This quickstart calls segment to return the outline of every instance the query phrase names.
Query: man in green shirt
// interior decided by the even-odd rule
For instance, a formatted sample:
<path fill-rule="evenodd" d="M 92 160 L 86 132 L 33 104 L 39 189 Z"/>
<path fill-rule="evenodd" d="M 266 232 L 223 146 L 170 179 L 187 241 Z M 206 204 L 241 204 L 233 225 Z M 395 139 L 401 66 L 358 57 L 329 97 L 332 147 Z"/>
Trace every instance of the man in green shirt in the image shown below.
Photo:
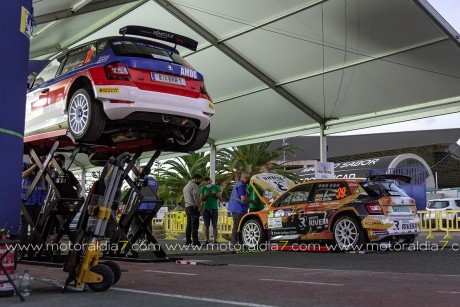
<path fill-rule="evenodd" d="M 218 211 L 219 205 L 218 200 L 222 200 L 221 190 L 219 186 L 212 184 L 212 180 L 208 177 L 205 177 L 204 180 L 206 185 L 202 186 L 200 190 L 200 196 L 203 203 L 203 217 L 205 230 L 206 240 L 205 245 L 209 243 L 209 232 L 210 222 L 212 222 L 213 228 L 214 241 L 216 241 L 218 236 L 217 233 L 217 229 Z"/>
<path fill-rule="evenodd" d="M 255 191 L 256 188 L 259 195 L 264 195 L 264 193 L 263 189 L 254 183 L 251 184 L 248 184 L 247 189 L 248 194 L 250 199 L 254 202 L 249 203 L 249 212 L 253 212 L 262 210 L 265 206 L 264 202 L 260 199 Z"/>

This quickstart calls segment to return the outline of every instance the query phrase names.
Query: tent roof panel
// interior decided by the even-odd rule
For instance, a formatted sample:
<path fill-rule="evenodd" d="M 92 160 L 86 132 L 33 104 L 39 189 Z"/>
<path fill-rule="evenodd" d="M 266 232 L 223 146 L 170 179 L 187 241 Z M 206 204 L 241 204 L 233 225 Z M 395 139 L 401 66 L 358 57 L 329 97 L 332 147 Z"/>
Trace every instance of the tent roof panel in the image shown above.
<path fill-rule="evenodd" d="M 49 26 L 42 24 L 35 31 L 44 31 L 31 40 L 31 55 L 51 54 L 60 47 L 118 34 L 119 27 L 132 24 L 162 29 L 191 37 L 199 42 L 199 52 L 185 51 L 186 59 L 205 76 L 207 87 L 216 104 L 217 114 L 212 119 L 211 136 L 216 144 L 231 145 L 303 134 L 318 130 L 319 125 L 305 114 L 309 114 L 319 122 L 325 117 L 326 133 L 331 133 L 458 111 L 460 107 L 460 92 L 458 78 L 460 74 L 460 47 L 451 28 L 447 32 L 445 22 L 435 22 L 430 10 L 422 10 L 420 6 L 428 4 L 423 0 L 401 1 L 349 0 L 345 1 L 319 0 L 293 0 L 287 1 L 271 0 L 235 1 L 217 0 L 141 0 L 60 20 Z M 35 14 L 46 14 L 72 7 L 78 0 L 42 0 L 35 3 Z M 103 2 L 95 0 L 88 5 Z"/>
<path fill-rule="evenodd" d="M 244 135 L 252 135 L 273 132 L 280 129 L 292 128 L 315 123 L 303 113 L 297 111 L 295 107 L 286 102 L 281 96 L 277 95 L 271 90 L 266 90 L 258 93 L 227 101 L 216 105 L 216 115 L 212 117 L 211 124 L 211 133 L 210 137 L 214 140 L 232 139 Z"/>

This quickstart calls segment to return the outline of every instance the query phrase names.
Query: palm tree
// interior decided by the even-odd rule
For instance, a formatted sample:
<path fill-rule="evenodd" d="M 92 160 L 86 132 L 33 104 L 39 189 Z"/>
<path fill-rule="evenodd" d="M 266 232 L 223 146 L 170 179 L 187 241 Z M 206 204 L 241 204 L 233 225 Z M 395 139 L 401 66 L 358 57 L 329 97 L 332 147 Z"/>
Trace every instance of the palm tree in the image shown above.
<path fill-rule="evenodd" d="M 242 171 L 246 171 L 252 174 L 256 174 L 260 172 L 262 167 L 267 163 L 272 161 L 282 156 L 286 152 L 294 154 L 294 150 L 299 148 L 292 145 L 286 145 L 270 150 L 268 148 L 271 142 L 265 142 L 254 144 L 241 146 L 219 150 L 217 154 L 217 160 L 216 162 L 218 174 L 216 177 L 216 181 L 221 185 L 222 190 L 226 191 L 230 183 L 238 180 Z M 274 165 L 272 171 L 279 174 L 295 180 L 297 179 L 295 175 L 285 170 L 279 165 Z M 228 194 L 224 192 L 227 196 Z"/>
<path fill-rule="evenodd" d="M 209 162 L 209 155 L 202 153 L 194 153 L 174 159 L 163 162 L 161 168 L 158 172 L 159 192 L 158 190 L 159 196 L 164 200 L 176 204 L 181 201 L 182 201 L 183 197 L 182 191 L 185 186 L 192 178 L 193 174 L 198 174 L 204 177 L 208 175 L 209 171 L 207 165 Z"/>

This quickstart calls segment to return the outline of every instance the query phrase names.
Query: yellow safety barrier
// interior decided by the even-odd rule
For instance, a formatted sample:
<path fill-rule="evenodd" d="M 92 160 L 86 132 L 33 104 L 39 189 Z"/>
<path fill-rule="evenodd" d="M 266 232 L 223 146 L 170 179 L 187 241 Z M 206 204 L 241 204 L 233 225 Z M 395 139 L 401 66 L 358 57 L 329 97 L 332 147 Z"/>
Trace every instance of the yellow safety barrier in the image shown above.
<path fill-rule="evenodd" d="M 446 235 L 443 239 L 451 239 L 452 237 L 450 234 L 450 232 L 460 231 L 458 223 L 458 219 L 460 211 L 460 210 L 446 210 L 448 211 L 443 211 L 438 213 L 438 220 L 440 230 L 445 231 L 446 231 Z"/>
<path fill-rule="evenodd" d="M 175 236 L 185 233 L 186 223 L 186 215 L 185 211 L 170 211 L 172 212 L 167 212 L 165 215 L 163 224 L 165 229 L 166 235 L 165 239 L 170 240 L 176 240 Z"/>
<path fill-rule="evenodd" d="M 433 239 L 434 237 L 432 233 L 434 231 L 445 231 L 446 233 L 443 239 L 451 239 L 452 237 L 449 232 L 460 232 L 459 222 L 460 210 L 433 211 L 421 210 L 418 213 L 420 217 L 420 227 L 421 231 L 428 231 L 427 239 Z"/>
<path fill-rule="evenodd" d="M 185 234 L 187 217 L 185 211 L 170 211 L 165 214 L 163 222 L 164 227 L 166 235 L 165 240 L 176 240 L 175 236 L 181 235 Z M 218 238 L 215 238 L 216 242 L 227 242 L 228 240 L 224 239 L 221 235 L 230 235 L 232 230 L 233 224 L 233 219 L 230 215 L 227 209 L 223 208 L 218 210 Z M 204 229 L 202 220 L 200 223 L 200 229 L 203 230 Z"/>
<path fill-rule="evenodd" d="M 233 224 L 233 217 L 231 217 L 229 211 L 225 208 L 221 208 L 218 212 L 218 237 L 215 242 L 224 243 L 228 241 L 228 240 L 223 238 L 222 235 L 224 234 L 231 235 Z"/>

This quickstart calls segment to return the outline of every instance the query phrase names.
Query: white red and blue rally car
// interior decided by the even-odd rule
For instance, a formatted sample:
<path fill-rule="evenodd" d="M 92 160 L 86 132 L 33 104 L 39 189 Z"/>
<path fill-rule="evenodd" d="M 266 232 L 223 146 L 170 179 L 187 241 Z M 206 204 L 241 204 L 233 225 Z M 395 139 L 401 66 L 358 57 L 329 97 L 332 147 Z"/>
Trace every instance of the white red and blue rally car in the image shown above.
<path fill-rule="evenodd" d="M 73 48 L 51 61 L 35 78 L 29 85 L 27 99 L 25 137 L 51 134 L 56 131 L 66 129 L 77 142 L 95 144 L 109 137 L 113 143 L 142 139 L 151 139 L 159 149 L 165 148 L 180 151 L 192 151 L 201 148 L 207 141 L 210 130 L 210 118 L 214 113 L 214 106 L 205 86 L 203 76 L 182 58 L 175 47 L 179 45 L 195 51 L 198 43 L 190 38 L 160 30 L 138 26 L 127 26 L 120 29 L 120 36 L 102 38 Z M 174 47 L 157 41 L 159 40 L 174 44 Z"/>

